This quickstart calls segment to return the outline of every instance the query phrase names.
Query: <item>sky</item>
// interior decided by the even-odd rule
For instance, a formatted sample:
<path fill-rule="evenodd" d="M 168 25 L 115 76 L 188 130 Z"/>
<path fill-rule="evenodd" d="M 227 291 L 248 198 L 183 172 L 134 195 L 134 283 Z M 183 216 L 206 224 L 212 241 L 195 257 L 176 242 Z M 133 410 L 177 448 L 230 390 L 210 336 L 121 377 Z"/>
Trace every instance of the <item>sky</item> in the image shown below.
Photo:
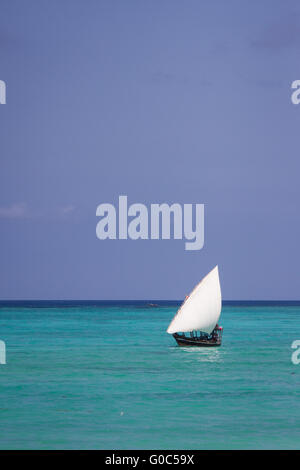
<path fill-rule="evenodd" d="M 299 179 L 300 168 L 299 149 L 300 107 L 291 103 L 291 83 L 300 78 L 300 6 L 298 1 L 264 0 L 191 0 L 187 2 L 175 0 L 87 0 L 0 0 L 0 79 L 6 82 L 6 104 L 0 107 L 0 299 L 182 299 L 207 272 L 218 263 L 223 298 L 227 300 L 300 300 L 299 283 L 300 196 Z M 96 208 L 101 202 L 117 205 L 119 195 L 127 195 L 129 204 L 180 203 L 205 204 L 205 241 L 202 251 L 185 251 L 183 240 L 99 240 L 96 236 Z"/>

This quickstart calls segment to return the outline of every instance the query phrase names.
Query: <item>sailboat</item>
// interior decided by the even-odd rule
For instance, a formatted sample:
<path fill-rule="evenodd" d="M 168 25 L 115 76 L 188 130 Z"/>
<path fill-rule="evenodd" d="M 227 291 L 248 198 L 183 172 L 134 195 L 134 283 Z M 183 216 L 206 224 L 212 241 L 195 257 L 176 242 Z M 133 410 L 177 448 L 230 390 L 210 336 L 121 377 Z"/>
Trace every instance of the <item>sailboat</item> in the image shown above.
<path fill-rule="evenodd" d="M 187 296 L 168 327 L 167 333 L 172 334 L 179 346 L 189 346 L 212 347 L 220 346 L 222 341 L 222 336 L 223 328 L 218 325 L 219 318 L 221 313 L 221 292 L 218 269 L 218 265 L 207 274 L 193 290 L 189 296 Z"/>

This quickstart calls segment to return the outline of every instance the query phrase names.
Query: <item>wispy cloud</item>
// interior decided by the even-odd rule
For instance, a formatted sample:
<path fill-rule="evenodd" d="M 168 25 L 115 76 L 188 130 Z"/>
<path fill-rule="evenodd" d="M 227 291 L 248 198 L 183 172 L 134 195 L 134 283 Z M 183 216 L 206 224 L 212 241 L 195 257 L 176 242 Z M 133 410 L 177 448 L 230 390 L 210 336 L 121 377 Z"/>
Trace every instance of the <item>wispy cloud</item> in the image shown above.
<path fill-rule="evenodd" d="M 18 202 L 20 203 L 14 203 L 9 206 L 4 207 L 0 207 L 0 218 L 12 218 L 10 219 L 24 218 L 28 216 L 28 209 L 27 204 L 23 202 Z"/>
<path fill-rule="evenodd" d="M 295 47 L 299 47 L 300 43 L 300 28 L 299 17 L 295 15 L 289 17 L 285 17 L 276 23 L 272 24 L 265 28 L 260 37 L 259 37 L 252 41 L 252 46 L 257 48 L 276 51 L 282 49 L 295 46 Z"/>
<path fill-rule="evenodd" d="M 260 79 L 256 81 L 256 83 L 259 87 L 269 89 L 275 89 L 284 87 L 284 84 L 282 80 L 278 80 L 274 79 L 270 78 L 272 79 Z"/>
<path fill-rule="evenodd" d="M 209 87 L 213 85 L 213 83 L 209 78 L 209 80 L 205 77 L 197 75 L 192 73 L 188 74 L 182 74 L 182 75 L 170 72 L 155 72 L 151 77 L 151 81 L 162 84 L 186 85 L 194 81 L 197 81 L 198 86 L 203 87 Z"/>
<path fill-rule="evenodd" d="M 75 206 L 73 205 L 66 205 L 68 206 L 64 206 L 59 209 L 59 213 L 62 215 L 67 215 L 75 211 Z"/>
<path fill-rule="evenodd" d="M 18 203 L 13 203 L 7 206 L 0 206 L 0 218 L 4 219 L 13 219 L 36 218 L 48 218 L 53 219 L 61 217 L 65 217 L 71 214 L 76 210 L 75 206 L 71 204 L 62 206 L 51 210 L 47 210 L 42 212 L 36 210 L 32 211 L 25 202 L 16 202 Z"/>

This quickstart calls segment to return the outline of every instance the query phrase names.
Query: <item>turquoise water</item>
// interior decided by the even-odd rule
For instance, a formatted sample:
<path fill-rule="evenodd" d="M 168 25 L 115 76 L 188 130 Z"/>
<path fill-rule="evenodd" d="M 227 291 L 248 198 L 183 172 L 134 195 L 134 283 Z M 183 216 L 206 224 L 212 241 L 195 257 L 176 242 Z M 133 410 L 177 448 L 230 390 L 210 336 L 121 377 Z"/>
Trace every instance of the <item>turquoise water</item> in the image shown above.
<path fill-rule="evenodd" d="M 7 343 L 7 365 L 0 365 L 0 421 L 0 449 L 212 449 L 283 449 L 300 448 L 300 367 L 291 362 L 291 343 L 299 337 L 300 305 L 226 305 L 223 309 L 220 323 L 224 328 L 223 345 L 217 349 L 179 348 L 172 337 L 164 333 L 177 307 L 168 303 L 152 309 L 141 303 L 113 305 L 90 304 L 24 304 L 12 305 L 0 304 L 0 338 Z"/>

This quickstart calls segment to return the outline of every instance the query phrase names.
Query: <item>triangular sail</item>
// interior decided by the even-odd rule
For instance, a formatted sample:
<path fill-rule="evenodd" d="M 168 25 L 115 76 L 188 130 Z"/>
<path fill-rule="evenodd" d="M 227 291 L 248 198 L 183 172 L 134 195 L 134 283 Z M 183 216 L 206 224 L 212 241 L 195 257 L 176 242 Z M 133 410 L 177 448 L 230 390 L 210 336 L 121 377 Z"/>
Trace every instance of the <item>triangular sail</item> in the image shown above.
<path fill-rule="evenodd" d="M 167 332 L 171 334 L 178 332 L 189 332 L 195 330 L 199 330 L 209 334 L 212 332 L 218 321 L 221 313 L 221 291 L 219 279 L 218 266 L 217 266 L 206 276 L 205 276 L 186 299 L 176 314 L 168 327 Z"/>

